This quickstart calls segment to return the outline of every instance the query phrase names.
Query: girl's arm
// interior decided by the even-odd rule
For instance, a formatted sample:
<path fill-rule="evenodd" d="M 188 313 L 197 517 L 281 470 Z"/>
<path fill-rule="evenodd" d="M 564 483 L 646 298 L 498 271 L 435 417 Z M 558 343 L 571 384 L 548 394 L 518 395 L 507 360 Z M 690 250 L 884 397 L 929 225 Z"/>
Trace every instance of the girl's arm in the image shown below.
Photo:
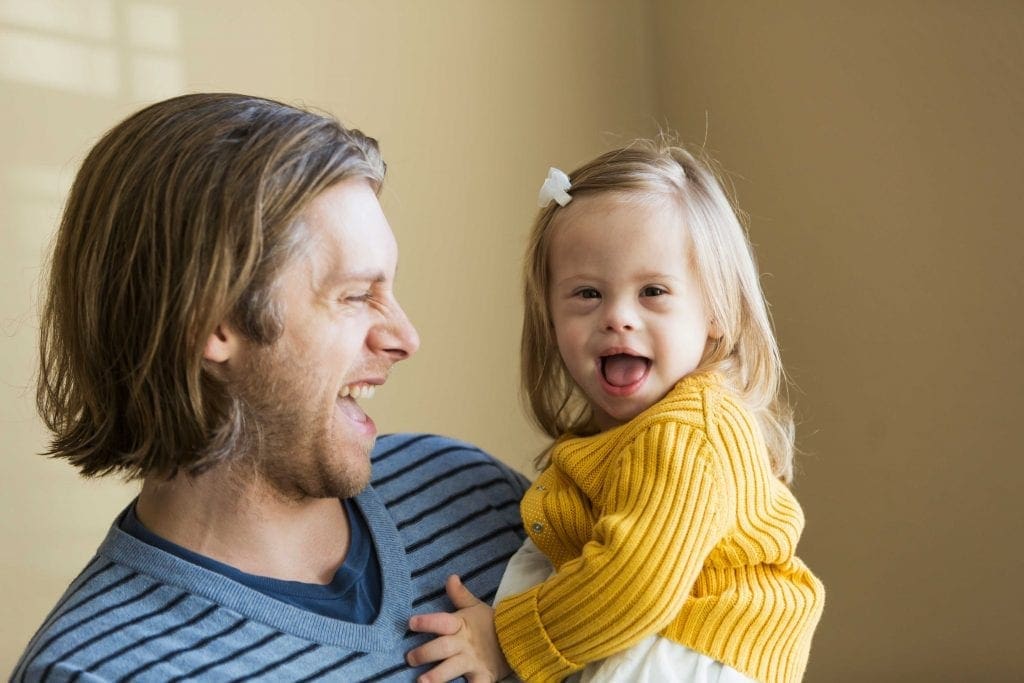
<path fill-rule="evenodd" d="M 490 606 L 476 598 L 461 582 L 458 576 L 452 575 L 446 583 L 446 591 L 457 611 L 452 613 L 440 612 L 413 616 L 410 620 L 410 629 L 415 632 L 432 633 L 440 636 L 409 652 L 406 658 L 410 666 L 419 666 L 440 660 L 440 664 L 418 678 L 418 683 L 439 683 L 463 676 L 471 683 L 492 683 L 510 674 L 511 670 L 500 649 L 495 632 L 493 619 L 494 611 Z"/>
<path fill-rule="evenodd" d="M 502 600 L 496 611 L 496 630 L 505 655 L 514 670 L 523 680 L 560 680 L 590 662 L 602 659 L 664 629 L 680 612 L 708 554 L 725 532 L 724 493 L 704 431 L 672 421 L 652 424 L 621 453 L 616 465 L 609 466 L 606 504 L 594 528 L 592 540 L 584 546 L 581 556 L 562 565 L 556 575 L 528 591 Z"/>

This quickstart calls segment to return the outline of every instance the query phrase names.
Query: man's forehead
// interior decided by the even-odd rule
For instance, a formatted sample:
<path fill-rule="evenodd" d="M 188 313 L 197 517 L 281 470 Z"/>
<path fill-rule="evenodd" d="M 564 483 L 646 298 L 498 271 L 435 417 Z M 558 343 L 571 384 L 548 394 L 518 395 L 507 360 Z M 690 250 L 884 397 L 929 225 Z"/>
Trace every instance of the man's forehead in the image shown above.
<path fill-rule="evenodd" d="M 396 267 L 397 253 L 394 259 L 382 259 L 380 246 L 361 240 L 324 239 L 312 239 L 305 254 L 306 267 L 315 288 L 327 288 L 350 282 L 386 282 L 392 278 L 389 268 Z M 392 249 L 398 249 L 392 241 Z"/>
<path fill-rule="evenodd" d="M 398 247 L 378 200 L 371 187 L 362 179 L 349 179 L 332 186 L 312 201 L 298 220 L 306 266 L 315 283 L 328 284 L 340 281 L 383 281 L 392 278 L 398 254 Z"/>

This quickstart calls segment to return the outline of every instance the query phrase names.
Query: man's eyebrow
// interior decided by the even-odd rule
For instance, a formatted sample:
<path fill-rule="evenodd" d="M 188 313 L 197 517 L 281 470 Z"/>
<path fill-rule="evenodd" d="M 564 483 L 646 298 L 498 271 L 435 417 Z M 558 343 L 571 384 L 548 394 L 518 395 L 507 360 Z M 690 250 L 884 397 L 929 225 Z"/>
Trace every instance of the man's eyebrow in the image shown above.
<path fill-rule="evenodd" d="M 369 281 L 374 282 L 382 282 L 388 279 L 386 274 L 381 269 L 368 269 L 366 270 L 353 270 L 340 272 L 337 279 L 342 280 Z"/>
<path fill-rule="evenodd" d="M 387 275 L 381 269 L 367 269 L 365 270 L 351 270 L 343 271 L 329 270 L 320 277 L 313 276 L 313 288 L 322 292 L 347 283 L 358 282 L 380 283 L 388 281 Z"/>

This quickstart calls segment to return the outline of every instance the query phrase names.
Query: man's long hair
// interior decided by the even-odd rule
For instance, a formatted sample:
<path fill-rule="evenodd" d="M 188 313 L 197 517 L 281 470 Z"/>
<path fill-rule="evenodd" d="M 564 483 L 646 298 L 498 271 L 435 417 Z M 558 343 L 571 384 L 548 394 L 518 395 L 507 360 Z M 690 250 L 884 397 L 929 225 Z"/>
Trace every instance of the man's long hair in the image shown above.
<path fill-rule="evenodd" d="M 264 99 L 232 94 L 193 94 L 166 100 L 145 108 L 114 127 L 92 148 L 76 177 L 55 241 L 42 311 L 37 407 L 53 436 L 47 454 L 67 459 L 87 477 L 117 472 L 128 478 L 198 473 L 244 449 L 246 412 L 222 381 L 204 369 L 203 352 L 207 338 L 225 321 L 254 344 L 272 344 L 282 332 L 282 312 L 274 294 L 278 274 L 305 245 L 301 214 L 310 201 L 334 183 L 350 177 L 363 178 L 378 192 L 385 172 L 376 141 L 330 117 Z"/>

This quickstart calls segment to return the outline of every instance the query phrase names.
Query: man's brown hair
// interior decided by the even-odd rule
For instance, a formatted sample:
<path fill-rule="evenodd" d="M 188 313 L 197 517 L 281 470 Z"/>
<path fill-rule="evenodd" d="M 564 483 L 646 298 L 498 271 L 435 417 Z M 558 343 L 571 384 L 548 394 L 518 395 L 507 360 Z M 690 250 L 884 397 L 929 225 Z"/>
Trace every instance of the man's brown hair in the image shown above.
<path fill-rule="evenodd" d="M 90 151 L 76 177 L 55 241 L 41 321 L 37 408 L 53 435 L 47 455 L 66 458 L 88 477 L 118 472 L 129 478 L 198 473 L 238 451 L 247 429 L 244 407 L 203 366 L 203 345 L 224 320 L 253 342 L 270 345 L 282 333 L 282 320 L 274 289 L 279 272 L 304 245 L 301 212 L 320 193 L 343 178 L 364 178 L 378 192 L 385 172 L 376 141 L 330 117 L 264 99 L 232 94 L 193 94 L 166 100 L 145 108 L 114 127 Z"/>

